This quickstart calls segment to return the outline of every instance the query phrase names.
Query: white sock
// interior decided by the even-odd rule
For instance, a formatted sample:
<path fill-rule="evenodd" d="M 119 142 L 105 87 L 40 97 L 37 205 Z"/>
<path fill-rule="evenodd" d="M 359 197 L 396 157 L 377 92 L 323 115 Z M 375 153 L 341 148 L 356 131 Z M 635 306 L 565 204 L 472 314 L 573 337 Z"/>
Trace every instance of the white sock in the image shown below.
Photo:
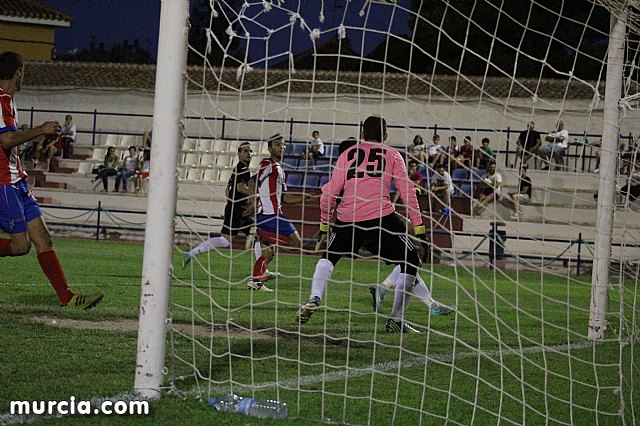
<path fill-rule="evenodd" d="M 409 304 L 414 286 L 415 286 L 416 276 L 404 273 L 400 273 L 397 281 L 396 282 L 394 302 L 390 318 L 396 321 L 400 321 L 404 319 L 404 314 Z"/>
<path fill-rule="evenodd" d="M 322 258 L 317 262 L 315 270 L 312 281 L 312 285 L 310 298 L 318 297 L 322 298 L 329 280 L 332 274 L 334 267 L 332 263 L 326 259 Z"/>
<path fill-rule="evenodd" d="M 205 241 L 193 249 L 189 253 L 191 257 L 193 257 L 210 251 L 216 248 L 226 248 L 230 246 L 230 242 L 225 238 L 221 236 L 217 236 Z"/>
<path fill-rule="evenodd" d="M 428 288 L 422 279 L 419 275 L 416 277 L 417 283 L 413 290 L 413 294 L 420 300 L 428 306 L 431 307 L 433 300 L 430 292 Z"/>
<path fill-rule="evenodd" d="M 379 290 L 380 298 L 383 299 L 388 289 L 394 286 L 401 272 L 401 269 L 399 265 L 396 266 L 392 271 L 379 286 Z"/>
<path fill-rule="evenodd" d="M 260 258 L 262 254 L 262 250 L 261 245 L 259 240 L 256 240 L 254 246 L 254 252 L 256 259 Z"/>

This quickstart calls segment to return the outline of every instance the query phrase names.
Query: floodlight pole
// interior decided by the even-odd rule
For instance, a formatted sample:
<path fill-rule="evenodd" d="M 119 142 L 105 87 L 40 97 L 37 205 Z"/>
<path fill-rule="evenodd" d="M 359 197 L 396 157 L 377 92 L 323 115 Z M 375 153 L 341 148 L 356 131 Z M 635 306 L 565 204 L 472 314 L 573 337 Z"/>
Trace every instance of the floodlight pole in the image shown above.
<path fill-rule="evenodd" d="M 619 138 L 619 130 L 620 120 L 619 103 L 621 98 L 626 28 L 626 11 L 623 11 L 618 18 L 612 15 L 612 22 L 609 40 L 606 77 L 605 98 L 598 193 L 595 244 L 593 264 L 590 311 L 588 334 L 588 339 L 594 341 L 602 340 L 605 336 L 605 324 L 608 301 L 609 275 L 614 209 L 613 201 L 615 189 L 616 175 L 616 162 Z"/>
<path fill-rule="evenodd" d="M 184 75 L 186 70 L 189 6 L 189 0 L 163 0 L 161 6 L 157 68 L 156 72 L 151 160 L 143 261 L 135 383 L 135 391 L 143 398 L 157 398 L 161 396 L 165 355 L 166 323 L 168 314 L 175 221 L 177 184 L 176 169 L 182 131 L 182 119 L 184 99 Z"/>

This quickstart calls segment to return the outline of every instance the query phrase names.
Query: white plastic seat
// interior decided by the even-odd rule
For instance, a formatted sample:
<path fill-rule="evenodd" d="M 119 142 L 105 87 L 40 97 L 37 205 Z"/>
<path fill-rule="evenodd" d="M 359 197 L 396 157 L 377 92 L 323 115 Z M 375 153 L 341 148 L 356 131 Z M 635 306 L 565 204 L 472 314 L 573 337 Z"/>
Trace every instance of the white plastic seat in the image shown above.
<path fill-rule="evenodd" d="M 229 150 L 229 145 L 228 141 L 224 140 L 215 140 L 213 144 L 212 149 L 215 153 L 227 153 Z"/>
<path fill-rule="evenodd" d="M 223 182 L 227 182 L 230 178 L 232 174 L 232 169 L 223 169 L 225 170 L 221 170 L 218 177 L 218 181 Z"/>
<path fill-rule="evenodd" d="M 217 169 L 210 168 L 212 169 L 208 169 L 204 170 L 203 178 L 202 180 L 210 182 L 217 181 L 219 172 Z"/>
<path fill-rule="evenodd" d="M 212 151 L 212 142 L 213 141 L 209 140 L 202 139 L 197 141 L 196 148 L 199 151 L 207 153 L 211 151 Z"/>
<path fill-rule="evenodd" d="M 216 161 L 216 160 L 213 154 L 205 154 L 201 156 L 200 162 L 200 166 L 204 167 L 211 168 L 215 165 Z"/>
<path fill-rule="evenodd" d="M 84 161 L 79 164 L 78 168 L 77 173 L 87 175 L 85 174 L 90 174 L 94 166 L 93 162 Z"/>
<path fill-rule="evenodd" d="M 112 147 L 120 146 L 121 136 L 121 135 L 112 134 L 108 134 L 103 145 L 108 146 L 114 146 Z"/>
<path fill-rule="evenodd" d="M 98 160 L 103 161 L 106 155 L 107 151 L 107 149 L 101 148 L 94 148 L 92 155 L 92 159 L 94 160 Z"/>
<path fill-rule="evenodd" d="M 181 150 L 186 152 L 190 152 L 195 150 L 196 148 L 196 141 L 193 140 L 188 138 L 185 138 L 183 142 L 182 148 Z"/>
<path fill-rule="evenodd" d="M 120 142 L 120 146 L 124 147 L 127 149 L 131 146 L 137 146 L 136 141 L 136 136 L 134 135 L 123 135 L 121 138 Z"/>
<path fill-rule="evenodd" d="M 190 167 L 194 167 L 199 165 L 200 161 L 200 155 L 196 153 L 187 153 L 186 155 L 185 153 L 183 160 L 183 164 Z"/>
<path fill-rule="evenodd" d="M 195 168 L 191 168 L 187 170 L 186 179 L 188 181 L 197 181 L 195 182 L 202 180 L 203 171 L 201 169 Z"/>

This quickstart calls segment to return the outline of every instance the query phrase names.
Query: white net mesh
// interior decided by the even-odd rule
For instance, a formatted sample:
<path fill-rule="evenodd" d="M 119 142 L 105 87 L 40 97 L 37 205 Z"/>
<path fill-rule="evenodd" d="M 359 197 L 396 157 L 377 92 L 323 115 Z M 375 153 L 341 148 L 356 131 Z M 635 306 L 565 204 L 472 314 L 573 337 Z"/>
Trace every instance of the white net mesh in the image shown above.
<path fill-rule="evenodd" d="M 289 192 L 318 195 L 335 164 L 340 142 L 359 135 L 362 122 L 370 115 L 384 116 L 389 126 L 387 145 L 416 158 L 424 180 L 418 196 L 432 251 L 418 272 L 437 301 L 457 308 L 451 316 L 430 315 L 430 301 L 414 297 L 404 319 L 421 334 L 386 333 L 385 326 L 392 307 L 393 289 L 386 294 L 378 314 L 372 308 L 371 286 L 384 283 L 393 268 L 361 251 L 357 259 L 343 258 L 337 263 L 318 309 L 306 325 L 296 322 L 296 312 L 308 299 L 318 255 L 314 251 L 319 223 L 318 198 L 284 209 L 303 239 L 302 249 L 278 249 L 268 268 L 278 276 L 265 283 L 274 292 L 250 291 L 247 287 L 255 262 L 253 246 L 240 234 L 228 249 L 220 238 L 192 254 L 186 269 L 175 270 L 172 310 L 171 381 L 178 389 L 208 396 L 232 393 L 273 398 L 288 403 L 290 417 L 355 424 L 484 423 L 640 424 L 634 395 L 640 391 L 638 362 L 640 218 L 634 194 L 638 127 L 638 10 L 625 2 L 534 1 L 529 3 L 485 1 L 397 1 L 211 1 L 192 4 L 189 69 L 178 210 L 199 213 L 181 216 L 178 225 L 188 252 L 220 229 L 226 203 L 225 188 L 238 159 L 238 147 L 246 140 L 255 152 L 249 168 L 255 173 L 259 160 L 270 155 L 265 140 L 280 132 L 288 144 L 282 161 Z M 615 165 L 614 230 L 596 229 L 599 145 L 604 126 L 604 95 L 610 14 L 626 13 L 628 25 L 618 126 L 621 144 Z M 594 240 L 601 232 L 612 232 L 607 338 L 597 343 L 587 340 Z M 532 188 L 529 200 L 510 195 L 521 191 L 522 158 L 516 159 L 517 140 L 530 121 L 541 134 L 541 148 L 550 144 L 546 135 L 557 130 L 558 119 L 565 123 L 567 145 L 527 160 Z M 449 198 L 429 190 L 439 181 L 435 163 L 442 162 L 455 187 Z M 319 132 L 326 151 L 322 159 L 302 159 L 314 130 Z M 451 155 L 429 145 L 436 134 L 445 148 L 468 137 L 474 149 Z M 487 163 L 494 161 L 503 183 L 496 192 L 495 178 L 484 184 Z M 416 135 L 423 137 L 426 150 L 411 145 Z M 478 152 L 485 137 L 494 153 Z"/>

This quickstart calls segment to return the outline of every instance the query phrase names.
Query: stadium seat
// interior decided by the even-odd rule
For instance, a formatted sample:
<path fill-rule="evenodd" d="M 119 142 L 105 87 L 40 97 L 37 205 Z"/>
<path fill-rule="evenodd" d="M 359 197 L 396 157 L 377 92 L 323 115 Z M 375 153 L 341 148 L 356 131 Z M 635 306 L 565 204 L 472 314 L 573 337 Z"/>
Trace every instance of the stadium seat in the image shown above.
<path fill-rule="evenodd" d="M 233 172 L 233 170 L 231 169 L 223 169 L 225 170 L 221 170 L 218 176 L 218 181 L 223 182 L 228 182 Z"/>
<path fill-rule="evenodd" d="M 93 162 L 84 161 L 79 164 L 78 168 L 77 173 L 82 174 L 89 174 L 91 173 L 94 166 Z"/>
<path fill-rule="evenodd" d="M 339 149 L 339 145 L 331 145 L 326 147 L 325 148 L 325 157 L 329 156 L 329 159 L 335 161 L 338 157 Z"/>
<path fill-rule="evenodd" d="M 298 166 L 298 158 L 292 158 L 285 158 L 283 162 L 283 167 L 285 171 L 290 171 L 297 170 Z"/>
<path fill-rule="evenodd" d="M 181 150 L 185 152 L 189 152 L 194 151 L 196 147 L 196 143 L 194 140 L 187 138 L 185 138 L 183 142 L 183 144 Z"/>
<path fill-rule="evenodd" d="M 212 147 L 212 151 L 213 151 L 218 154 L 223 154 L 228 152 L 229 150 L 229 145 L 228 141 L 218 139 L 213 142 Z"/>
<path fill-rule="evenodd" d="M 211 140 L 203 139 L 201 139 L 197 141 L 196 145 L 196 149 L 201 152 L 208 153 L 214 149 L 212 147 L 213 143 Z"/>
<path fill-rule="evenodd" d="M 204 170 L 203 179 L 205 181 L 211 182 L 216 181 L 218 180 L 218 176 L 219 172 L 217 169 L 210 168 L 212 169 L 208 169 Z"/>
<path fill-rule="evenodd" d="M 316 188 L 318 187 L 319 179 L 319 175 L 315 174 L 306 174 L 304 178 L 304 187 L 307 188 Z"/>
<path fill-rule="evenodd" d="M 465 182 L 460 184 L 458 189 L 455 193 L 460 196 L 473 198 L 473 187 L 471 183 Z"/>
<path fill-rule="evenodd" d="M 323 186 L 329 181 L 330 177 L 329 175 L 321 175 L 320 178 L 318 186 L 321 187 Z"/>
<path fill-rule="evenodd" d="M 129 146 L 137 146 L 136 141 L 137 137 L 134 135 L 123 135 L 120 140 L 120 146 L 125 147 L 127 150 Z M 141 146 L 141 141 L 140 144 Z"/>
<path fill-rule="evenodd" d="M 294 146 L 293 150 L 293 156 L 298 157 L 300 157 L 301 154 L 307 150 L 307 145 L 304 143 L 297 143 L 292 145 Z"/>
<path fill-rule="evenodd" d="M 216 160 L 214 156 L 215 155 L 208 153 L 210 154 L 205 154 L 201 156 L 200 161 L 200 166 L 210 168 L 215 165 Z"/>
<path fill-rule="evenodd" d="M 299 170 L 309 169 L 313 168 L 314 164 L 314 160 L 299 160 L 298 167 Z"/>
<path fill-rule="evenodd" d="M 102 148 L 95 148 L 93 151 L 92 155 L 92 159 L 94 160 L 98 160 L 103 161 L 106 155 L 107 151 L 106 149 Z"/>
<path fill-rule="evenodd" d="M 330 160 L 325 158 L 319 160 L 316 164 L 315 169 L 318 173 L 328 173 L 331 171 L 331 167 Z"/>
<path fill-rule="evenodd" d="M 457 168 L 452 171 L 452 176 L 451 176 L 453 181 L 464 181 L 468 180 L 468 170 L 464 168 Z"/>
<path fill-rule="evenodd" d="M 120 146 L 121 135 L 112 134 L 108 134 L 106 137 L 105 141 L 104 146 Z"/>
<path fill-rule="evenodd" d="M 190 167 L 194 167 L 200 164 L 200 155 L 196 153 L 188 153 L 184 155 L 182 164 L 183 164 Z"/>
<path fill-rule="evenodd" d="M 302 186 L 302 175 L 298 173 L 289 173 L 286 179 L 286 183 L 287 187 L 294 188 L 298 188 Z"/>
<path fill-rule="evenodd" d="M 194 181 L 196 182 L 202 180 L 203 172 L 201 169 L 195 168 L 191 168 L 187 170 L 186 179 L 188 181 Z"/>

